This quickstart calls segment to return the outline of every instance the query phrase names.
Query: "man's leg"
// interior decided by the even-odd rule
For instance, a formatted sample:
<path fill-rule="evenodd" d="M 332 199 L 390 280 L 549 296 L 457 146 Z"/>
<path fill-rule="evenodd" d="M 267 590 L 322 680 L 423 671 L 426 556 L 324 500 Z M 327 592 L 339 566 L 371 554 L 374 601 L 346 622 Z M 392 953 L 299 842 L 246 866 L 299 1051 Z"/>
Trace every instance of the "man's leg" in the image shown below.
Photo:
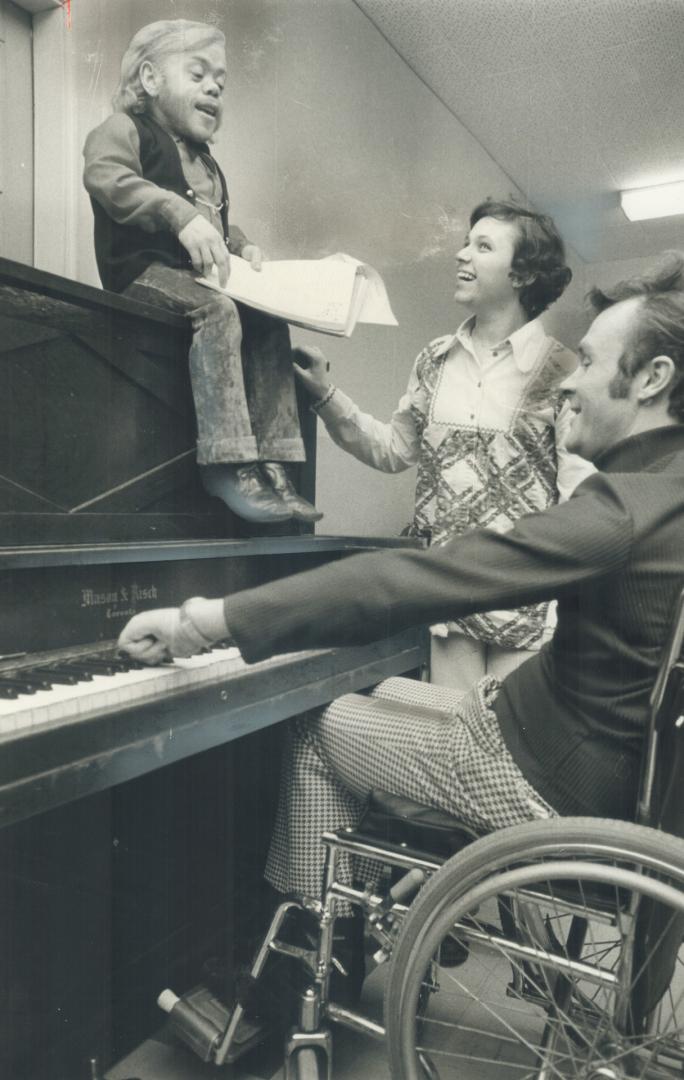
<path fill-rule="evenodd" d="M 252 425 L 258 447 L 259 461 L 303 462 L 306 456 L 298 416 L 289 328 L 285 322 L 243 305 L 239 305 L 243 331 L 243 350 L 246 393 Z"/>
<path fill-rule="evenodd" d="M 230 298 L 199 285 L 190 272 L 156 263 L 150 266 L 125 291 L 125 295 L 192 317 L 194 331 L 189 357 L 192 386 L 198 425 L 198 463 L 202 465 L 224 462 L 249 462 L 257 459 L 257 443 L 253 434 L 247 404 L 241 357 L 242 331 L 237 307 Z"/>
<path fill-rule="evenodd" d="M 238 309 L 230 298 L 198 284 L 191 272 L 155 263 L 150 266 L 125 291 L 125 295 L 192 317 L 193 336 L 189 354 L 189 365 L 198 431 L 197 459 L 206 489 L 221 499 L 236 513 L 248 520 L 261 521 L 287 521 L 292 515 L 283 501 L 264 479 L 255 463 L 258 457 L 257 440 L 253 434 L 243 374 L 242 353 L 242 331 Z"/>
<path fill-rule="evenodd" d="M 256 438 L 261 471 L 297 519 L 309 522 L 319 521 L 323 515 L 294 489 L 286 463 L 305 461 L 305 449 L 301 434 L 296 396 L 289 328 L 285 322 L 243 305 L 239 305 L 243 329 L 243 352 L 246 393 L 253 430 Z"/>
<path fill-rule="evenodd" d="M 319 714 L 299 719 L 293 723 L 285 759 L 277 819 L 266 869 L 267 880 L 278 890 L 317 897 L 321 891 L 324 851 L 319 839 L 323 831 L 357 825 L 368 793 L 376 788 L 445 810 L 482 833 L 554 812 L 526 781 L 505 747 L 491 704 L 498 691 L 498 682 L 485 678 L 464 697 L 455 692 L 447 704 L 441 695 L 436 704 L 433 687 L 410 680 L 390 680 L 406 683 L 407 704 L 375 697 L 352 694 L 338 699 Z M 341 880 L 351 885 L 360 871 L 343 855 L 339 865 Z M 363 868 L 362 879 L 370 877 Z"/>

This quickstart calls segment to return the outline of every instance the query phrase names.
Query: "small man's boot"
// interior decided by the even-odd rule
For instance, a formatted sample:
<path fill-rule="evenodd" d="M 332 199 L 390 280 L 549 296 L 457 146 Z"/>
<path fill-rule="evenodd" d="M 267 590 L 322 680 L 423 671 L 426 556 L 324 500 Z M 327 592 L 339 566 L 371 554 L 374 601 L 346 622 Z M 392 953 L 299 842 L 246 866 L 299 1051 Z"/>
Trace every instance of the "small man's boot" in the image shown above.
<path fill-rule="evenodd" d="M 232 464 L 228 463 L 214 464 L 200 466 L 200 473 L 203 485 L 207 492 L 219 498 L 237 515 L 247 521 L 265 523 L 280 522 L 291 519 L 294 515 L 293 509 L 263 477 L 256 462 Z"/>
<path fill-rule="evenodd" d="M 279 462 L 263 462 L 261 466 L 262 471 L 274 490 L 290 510 L 292 517 L 305 522 L 316 522 L 322 518 L 323 514 L 310 503 L 297 493 L 290 480 L 284 465 Z"/>

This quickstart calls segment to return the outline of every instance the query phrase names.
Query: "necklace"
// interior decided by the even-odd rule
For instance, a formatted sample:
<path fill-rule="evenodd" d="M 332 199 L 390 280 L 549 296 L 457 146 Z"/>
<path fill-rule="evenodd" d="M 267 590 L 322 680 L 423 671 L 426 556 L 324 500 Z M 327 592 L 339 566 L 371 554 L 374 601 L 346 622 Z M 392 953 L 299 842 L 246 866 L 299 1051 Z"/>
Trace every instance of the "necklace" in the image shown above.
<path fill-rule="evenodd" d="M 215 165 L 211 156 L 205 153 L 197 146 L 193 150 L 189 147 L 185 139 L 181 136 L 174 136 L 182 161 L 184 160 L 191 169 L 196 167 L 195 162 L 199 161 L 207 178 L 211 183 L 211 197 L 207 198 L 194 191 L 195 201 L 208 209 L 212 215 L 219 217 L 226 204 L 225 200 L 218 197 L 222 192 Z M 194 185 L 190 173 L 188 178 L 193 186 L 197 186 L 197 180 Z"/>
<path fill-rule="evenodd" d="M 219 181 L 212 159 L 207 157 L 201 152 L 199 156 L 212 183 L 212 200 L 206 199 L 196 193 L 195 196 L 195 201 L 208 208 L 214 214 L 219 215 L 225 206 L 225 199 L 218 202 L 213 201 L 218 196 Z"/>

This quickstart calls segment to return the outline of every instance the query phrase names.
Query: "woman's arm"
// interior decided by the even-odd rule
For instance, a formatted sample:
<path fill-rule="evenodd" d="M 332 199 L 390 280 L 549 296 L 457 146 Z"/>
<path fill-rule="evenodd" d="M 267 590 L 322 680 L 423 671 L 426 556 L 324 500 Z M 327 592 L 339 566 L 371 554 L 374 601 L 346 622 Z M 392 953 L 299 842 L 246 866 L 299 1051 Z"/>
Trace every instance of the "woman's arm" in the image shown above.
<path fill-rule="evenodd" d="M 418 461 L 420 439 L 413 410 L 420 401 L 422 393 L 415 364 L 406 390 L 389 422 L 383 422 L 360 410 L 354 402 L 328 379 L 328 365 L 322 352 L 317 349 L 297 349 L 307 366 L 303 367 L 300 360 L 295 367 L 296 373 L 314 399 L 312 406 L 323 421 L 330 436 L 335 443 L 363 463 L 379 470 L 391 473 L 403 471 Z"/>

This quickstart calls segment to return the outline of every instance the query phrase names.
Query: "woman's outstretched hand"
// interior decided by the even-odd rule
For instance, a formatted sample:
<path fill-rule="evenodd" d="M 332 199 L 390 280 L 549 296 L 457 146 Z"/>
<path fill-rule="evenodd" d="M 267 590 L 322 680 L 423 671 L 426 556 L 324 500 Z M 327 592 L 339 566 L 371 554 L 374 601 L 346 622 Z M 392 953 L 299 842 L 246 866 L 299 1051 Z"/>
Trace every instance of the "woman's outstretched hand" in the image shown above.
<path fill-rule="evenodd" d="M 321 350 L 315 347 L 309 347 L 299 346 L 293 350 L 294 371 L 297 377 L 314 399 L 320 400 L 325 396 L 330 387 L 329 373 L 330 364 Z"/>

